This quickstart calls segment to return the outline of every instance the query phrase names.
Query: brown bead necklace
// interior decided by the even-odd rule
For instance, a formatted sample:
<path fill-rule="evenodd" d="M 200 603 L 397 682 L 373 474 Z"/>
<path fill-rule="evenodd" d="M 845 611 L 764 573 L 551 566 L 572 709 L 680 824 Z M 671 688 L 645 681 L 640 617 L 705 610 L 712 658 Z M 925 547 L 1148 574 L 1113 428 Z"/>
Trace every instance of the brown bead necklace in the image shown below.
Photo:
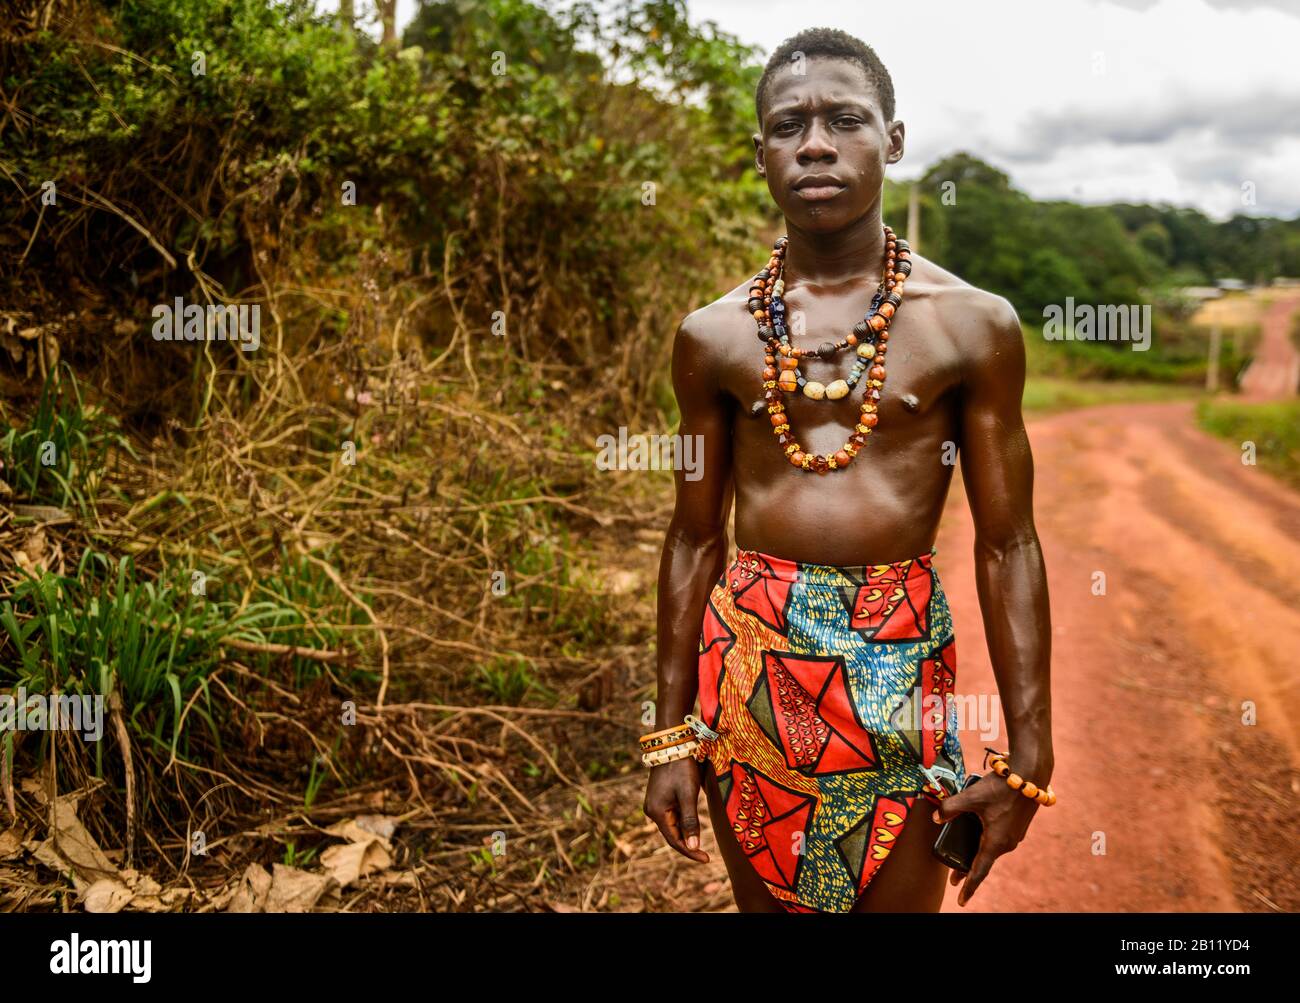
<path fill-rule="evenodd" d="M 847 467 L 878 423 L 878 404 L 886 375 L 885 360 L 890 324 L 901 303 L 905 278 L 911 273 L 910 247 L 886 225 L 884 229 L 886 255 L 883 280 L 874 296 L 866 317 L 855 325 L 853 332 L 836 342 L 825 342 L 812 351 L 792 346 L 785 321 L 783 265 L 789 237 L 783 235 L 776 240 L 768 264 L 756 276 L 749 291 L 748 308 L 758 324 L 758 337 L 766 343 L 762 375 L 763 397 L 777 440 L 791 464 L 805 471 L 820 473 Z M 858 422 L 844 447 L 830 455 L 807 453 L 795 439 L 785 410 L 783 395 L 800 391 L 813 400 L 837 400 L 847 395 L 864 371 L 867 377 Z M 849 377 L 823 386 L 820 382 L 807 380 L 799 373 L 799 359 L 815 355 L 827 359 L 845 347 L 856 347 L 857 358 Z"/>

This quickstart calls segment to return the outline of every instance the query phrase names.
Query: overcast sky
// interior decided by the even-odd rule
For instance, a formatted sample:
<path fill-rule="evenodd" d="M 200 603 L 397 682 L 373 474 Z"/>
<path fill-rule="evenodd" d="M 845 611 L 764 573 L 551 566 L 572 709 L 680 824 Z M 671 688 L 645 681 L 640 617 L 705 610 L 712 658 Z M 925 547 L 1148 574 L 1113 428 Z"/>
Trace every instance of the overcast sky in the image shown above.
<path fill-rule="evenodd" d="M 715 21 L 722 30 L 763 47 L 764 59 L 786 38 L 809 26 L 839 27 L 873 46 L 893 77 L 898 115 L 907 126 L 907 150 L 895 176 L 911 178 L 944 154 L 965 149 L 1006 171 L 1016 186 L 1039 198 L 1062 197 L 1084 202 L 1133 201 L 1193 205 L 1219 220 L 1238 212 L 1294 217 L 1300 212 L 1300 0 L 924 0 L 919 5 L 868 0 L 687 0 L 692 22 Z M 415 0 L 399 0 L 399 19 L 404 26 L 414 12 Z M 1255 205 L 1243 204 L 1243 183 L 1253 184 Z"/>

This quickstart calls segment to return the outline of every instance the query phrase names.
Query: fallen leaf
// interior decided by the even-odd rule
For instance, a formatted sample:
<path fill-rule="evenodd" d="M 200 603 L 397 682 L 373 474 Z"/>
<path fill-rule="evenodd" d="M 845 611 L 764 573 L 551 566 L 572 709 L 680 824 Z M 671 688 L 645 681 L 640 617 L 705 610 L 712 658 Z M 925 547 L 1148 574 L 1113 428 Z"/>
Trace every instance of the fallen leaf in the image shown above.
<path fill-rule="evenodd" d="M 22 362 L 24 354 L 23 343 L 17 338 L 3 333 L 0 337 L 0 346 L 3 346 L 8 352 L 13 363 L 17 364 Z"/>
<path fill-rule="evenodd" d="M 273 866 L 271 885 L 265 905 L 265 912 L 307 912 L 315 908 L 321 900 L 337 883 L 332 876 L 308 872 L 275 862 Z"/>
<path fill-rule="evenodd" d="M 133 870 L 120 872 L 122 877 L 136 896 L 158 896 L 162 891 L 161 886 L 153 879 L 147 875 L 141 875 Z"/>
<path fill-rule="evenodd" d="M 328 847 L 321 855 L 321 864 L 342 889 L 359 879 L 375 872 L 387 870 L 392 862 L 390 855 L 380 838 L 372 836 L 368 842 L 355 842 Z"/>
<path fill-rule="evenodd" d="M 0 860 L 10 859 L 18 855 L 22 852 L 25 833 L 15 826 L 0 833 Z"/>
<path fill-rule="evenodd" d="M 24 845 L 40 863 L 59 873 L 70 875 L 78 893 L 84 895 L 91 885 L 102 878 L 118 878 L 118 870 L 108 859 L 77 817 L 76 807 L 80 797 L 74 795 L 65 795 L 58 798 L 54 807 L 54 822 L 57 838 L 52 837 L 42 841 L 29 841 Z"/>
<path fill-rule="evenodd" d="M 226 909 L 229 913 L 256 913 L 265 911 L 266 900 L 272 884 L 272 877 L 261 865 L 254 863 L 247 867 Z"/>
<path fill-rule="evenodd" d="M 48 799 L 45 784 L 33 777 L 28 776 L 20 779 L 19 786 L 23 793 L 35 799 L 39 805 L 44 806 L 48 803 Z"/>
<path fill-rule="evenodd" d="M 384 844 L 385 849 L 391 849 L 390 838 L 396 826 L 395 820 L 381 815 L 368 815 L 338 822 L 324 830 L 327 834 L 334 835 L 354 843 L 364 843 L 377 839 Z"/>
<path fill-rule="evenodd" d="M 92 883 L 81 896 L 86 913 L 118 913 L 132 901 L 133 894 L 122 882 L 114 878 L 102 878 Z"/>
<path fill-rule="evenodd" d="M 132 911 L 155 913 L 181 911 L 188 903 L 193 893 L 191 889 L 178 887 L 169 889 L 158 894 L 135 894 L 129 906 Z"/>
<path fill-rule="evenodd" d="M 363 829 L 373 833 L 386 841 L 391 841 L 399 820 L 389 816 L 372 814 L 357 816 L 356 821 L 357 825 Z"/>

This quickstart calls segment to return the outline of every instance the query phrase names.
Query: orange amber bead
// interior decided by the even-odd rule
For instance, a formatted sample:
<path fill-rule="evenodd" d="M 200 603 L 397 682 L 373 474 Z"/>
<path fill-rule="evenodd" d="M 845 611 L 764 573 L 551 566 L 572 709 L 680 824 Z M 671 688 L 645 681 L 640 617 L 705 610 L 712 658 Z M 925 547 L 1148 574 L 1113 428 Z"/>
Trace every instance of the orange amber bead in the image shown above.
<path fill-rule="evenodd" d="M 791 463 L 796 466 L 802 466 L 806 455 L 802 452 L 797 450 L 791 454 L 789 458 Z"/>
<path fill-rule="evenodd" d="M 876 365 L 871 367 L 868 373 L 869 378 L 879 380 L 884 380 L 886 377 L 886 368 L 880 365 Z"/>
<path fill-rule="evenodd" d="M 852 457 L 843 448 L 834 454 L 835 461 L 838 467 L 843 467 L 848 465 L 851 461 Z"/>
<path fill-rule="evenodd" d="M 886 302 L 879 307 L 879 313 L 887 318 L 893 317 L 895 310 L 894 304 Z"/>
<path fill-rule="evenodd" d="M 883 332 L 887 325 L 887 319 L 879 314 L 871 316 L 868 322 L 868 326 L 874 331 L 878 333 Z"/>

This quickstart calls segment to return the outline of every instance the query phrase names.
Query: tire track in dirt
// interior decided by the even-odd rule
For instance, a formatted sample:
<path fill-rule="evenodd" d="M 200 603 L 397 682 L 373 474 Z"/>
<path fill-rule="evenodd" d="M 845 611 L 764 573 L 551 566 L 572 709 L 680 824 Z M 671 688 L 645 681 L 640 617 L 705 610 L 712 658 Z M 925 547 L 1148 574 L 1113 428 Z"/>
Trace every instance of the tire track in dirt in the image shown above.
<path fill-rule="evenodd" d="M 1039 811 L 1023 844 L 1000 860 L 966 909 L 977 911 L 1261 911 L 1300 909 L 1300 849 L 1293 835 L 1300 820 L 1300 724 L 1293 710 L 1300 706 L 1300 497 L 1240 459 L 1240 452 L 1196 430 L 1189 403 L 1110 406 L 1066 413 L 1030 423 L 1036 469 L 1034 512 L 1047 566 L 1053 618 L 1053 719 L 1058 805 Z M 973 530 L 963 490 L 953 489 L 935 560 L 953 607 L 959 646 L 958 692 L 996 694 L 974 585 Z M 983 746 L 1006 747 L 1004 732 L 992 740 L 963 729 L 968 768 L 982 770 Z M 1106 595 L 1091 593 L 1096 570 L 1106 574 Z M 950 887 L 944 911 L 960 911 Z M 1252 706 L 1257 724 L 1242 723 Z"/>
<path fill-rule="evenodd" d="M 1300 298 L 1289 298 L 1275 301 L 1269 305 L 1261 321 L 1261 338 L 1251 363 L 1240 381 L 1241 393 L 1248 399 L 1258 401 L 1286 398 L 1295 394 L 1300 383 L 1300 353 L 1290 338 L 1291 317 L 1300 309 Z"/>

